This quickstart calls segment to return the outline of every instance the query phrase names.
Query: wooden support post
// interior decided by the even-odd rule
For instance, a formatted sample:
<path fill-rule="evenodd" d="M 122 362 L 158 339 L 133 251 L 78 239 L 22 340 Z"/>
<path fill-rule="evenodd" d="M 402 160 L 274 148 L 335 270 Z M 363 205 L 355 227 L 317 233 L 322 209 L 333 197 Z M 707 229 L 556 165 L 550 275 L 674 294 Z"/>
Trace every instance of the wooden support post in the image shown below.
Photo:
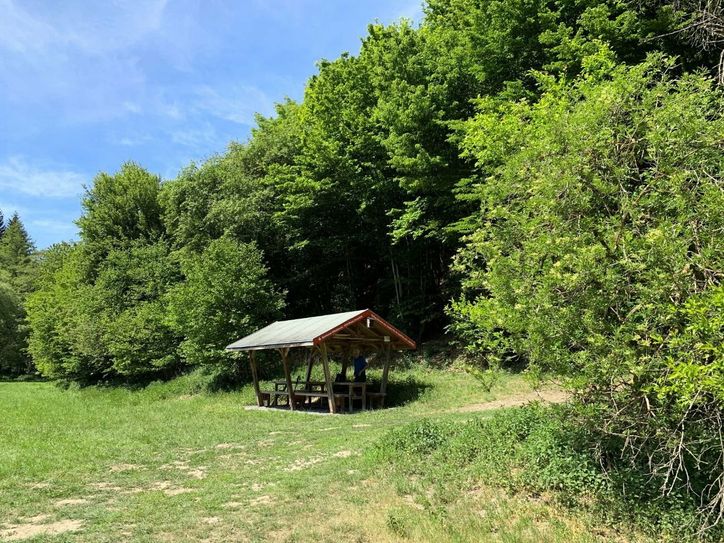
<path fill-rule="evenodd" d="M 389 370 L 390 365 L 391 349 L 391 344 L 387 343 L 384 348 L 385 356 L 384 365 L 381 384 L 380 391 L 382 395 L 380 399 L 381 403 L 381 406 L 384 406 Z"/>
<path fill-rule="evenodd" d="M 255 391 L 258 406 L 263 406 L 263 403 L 260 390 L 258 378 L 257 368 L 255 358 L 254 351 L 249 351 L 249 358 L 252 375 L 254 389 Z"/>
<path fill-rule="evenodd" d="M 349 346 L 344 349 L 342 356 L 342 361 L 341 374 L 343 375 L 345 382 L 347 379 L 347 372 L 349 364 L 352 354 L 352 350 Z"/>
<path fill-rule="evenodd" d="M 288 403 L 290 410 L 295 411 L 294 393 L 291 378 L 291 376 L 288 359 L 289 348 L 279 350 L 281 354 L 283 363 L 288 396 Z"/>
<path fill-rule="evenodd" d="M 336 406 L 334 394 L 333 382 L 332 382 L 327 353 L 327 346 L 322 342 L 320 346 L 321 357 L 324 373 L 328 394 L 328 398 L 330 413 L 336 413 Z"/>
<path fill-rule="evenodd" d="M 308 391 L 310 390 L 310 384 L 313 361 L 314 351 L 311 347 L 308 354 L 307 366 L 305 380 L 305 390 Z"/>

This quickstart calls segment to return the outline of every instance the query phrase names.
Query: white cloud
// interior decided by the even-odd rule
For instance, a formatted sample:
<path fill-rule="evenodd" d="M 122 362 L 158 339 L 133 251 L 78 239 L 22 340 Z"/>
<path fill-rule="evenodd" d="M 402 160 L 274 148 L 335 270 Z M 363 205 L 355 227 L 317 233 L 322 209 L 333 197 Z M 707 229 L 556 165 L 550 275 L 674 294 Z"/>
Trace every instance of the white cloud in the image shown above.
<path fill-rule="evenodd" d="M 14 0 L 0 0 L 0 6 L 3 16 L 0 20 L 0 45 L 13 51 L 22 53 L 46 51 L 54 54 L 59 47 L 70 47 L 88 54 L 98 55 L 126 48 L 158 30 L 162 26 L 167 0 L 96 2 L 65 2 L 45 5 L 41 12 L 35 14 L 25 6 L 18 5 Z"/>
<path fill-rule="evenodd" d="M 71 221 L 65 221 L 53 219 L 38 219 L 34 220 L 28 221 L 27 226 L 36 229 L 41 230 L 47 234 L 59 234 L 64 236 L 69 235 L 75 235 L 78 230 L 77 226 Z"/>
<path fill-rule="evenodd" d="M 197 88 L 196 94 L 197 98 L 196 107 L 221 119 L 248 126 L 253 125 L 255 114 L 260 113 L 268 115 L 274 112 L 274 101 L 257 87 L 250 85 L 234 85 L 221 90 L 204 85 Z"/>
<path fill-rule="evenodd" d="M 112 145 L 127 147 L 137 147 L 151 143 L 154 139 L 151 134 L 138 132 L 131 130 L 127 132 L 121 133 L 113 133 L 108 135 L 107 142 Z"/>
<path fill-rule="evenodd" d="M 11 157 L 0 164 L 0 188 L 7 191 L 39 197 L 49 197 L 58 198 L 79 196 L 83 190 L 83 184 L 86 180 L 86 176 L 73 171 L 50 169 L 42 169 L 31 164 L 21 157 Z"/>
<path fill-rule="evenodd" d="M 25 207 L 16 203 L 12 202 L 0 201 L 0 210 L 3 214 L 6 220 L 16 212 L 20 215 L 24 215 L 27 211 Z"/>
<path fill-rule="evenodd" d="M 142 112 L 142 109 L 140 105 L 134 102 L 129 101 L 125 101 L 122 105 L 125 111 L 129 112 L 130 113 L 137 114 Z"/>
<path fill-rule="evenodd" d="M 184 116 L 179 105 L 175 102 L 170 104 L 159 102 L 156 107 L 157 111 L 158 111 L 167 117 L 171 119 L 178 120 L 182 119 Z"/>
<path fill-rule="evenodd" d="M 140 138 L 124 137 L 118 140 L 117 143 L 122 146 L 131 147 L 138 146 L 144 143 L 148 139 L 144 138 Z"/>
<path fill-rule="evenodd" d="M 30 51 L 37 51 L 43 49 L 56 36 L 56 32 L 51 25 L 35 18 L 19 7 L 11 0 L 0 0 L 0 6 L 3 16 L 0 20 L 0 45 L 15 52 L 24 54 Z"/>
<path fill-rule="evenodd" d="M 406 19 L 412 20 L 415 23 L 420 23 L 424 17 L 423 6 L 422 0 L 413 0 L 412 2 L 398 12 L 395 17 L 395 20 Z"/>
<path fill-rule="evenodd" d="M 170 133 L 171 140 L 175 143 L 181 145 L 195 149 L 202 150 L 212 149 L 219 145 L 221 141 L 215 129 L 210 124 L 206 123 L 198 128 L 180 128 Z"/>

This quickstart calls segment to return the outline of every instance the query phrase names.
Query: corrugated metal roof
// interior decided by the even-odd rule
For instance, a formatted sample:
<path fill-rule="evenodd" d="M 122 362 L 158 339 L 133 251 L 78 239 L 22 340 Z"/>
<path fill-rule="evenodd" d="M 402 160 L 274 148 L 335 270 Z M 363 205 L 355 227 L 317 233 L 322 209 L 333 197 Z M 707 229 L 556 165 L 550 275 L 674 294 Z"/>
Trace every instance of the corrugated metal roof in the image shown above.
<path fill-rule="evenodd" d="M 314 345 L 314 340 L 328 332 L 369 311 L 368 309 L 348 312 L 275 322 L 227 346 L 226 350 L 253 350 L 309 346 Z"/>

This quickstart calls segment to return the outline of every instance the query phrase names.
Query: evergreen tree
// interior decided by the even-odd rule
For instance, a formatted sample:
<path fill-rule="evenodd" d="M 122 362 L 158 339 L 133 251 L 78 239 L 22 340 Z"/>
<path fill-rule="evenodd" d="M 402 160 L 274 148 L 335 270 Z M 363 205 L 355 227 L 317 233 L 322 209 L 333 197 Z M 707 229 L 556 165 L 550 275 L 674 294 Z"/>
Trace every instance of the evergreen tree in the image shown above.
<path fill-rule="evenodd" d="M 23 295 L 28 293 L 30 289 L 30 270 L 32 266 L 31 256 L 35 249 L 34 245 L 17 213 L 14 213 L 7 225 L 0 241 L 0 267 L 4 268 L 9 276 L 10 283 L 19 294 Z"/>
<path fill-rule="evenodd" d="M 0 213 L 0 375 L 17 375 L 30 372 L 33 368 L 26 352 L 27 336 L 27 328 L 25 324 L 24 298 L 31 291 L 31 274 L 32 264 L 31 255 L 34 250 L 34 246 L 17 213 L 15 213 L 6 225 Z"/>

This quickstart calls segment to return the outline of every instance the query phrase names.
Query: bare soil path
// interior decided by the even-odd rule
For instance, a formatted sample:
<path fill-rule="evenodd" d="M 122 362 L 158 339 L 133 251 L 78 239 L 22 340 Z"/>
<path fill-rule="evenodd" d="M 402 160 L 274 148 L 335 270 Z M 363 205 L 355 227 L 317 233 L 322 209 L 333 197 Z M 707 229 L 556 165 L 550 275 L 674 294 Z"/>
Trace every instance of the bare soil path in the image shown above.
<path fill-rule="evenodd" d="M 521 406 L 533 402 L 550 403 L 563 403 L 569 400 L 571 396 L 567 391 L 557 388 L 550 388 L 552 389 L 535 390 L 525 393 L 512 395 L 500 399 L 479 403 L 471 404 L 451 410 L 455 412 L 475 412 L 491 410 L 502 408 Z"/>

